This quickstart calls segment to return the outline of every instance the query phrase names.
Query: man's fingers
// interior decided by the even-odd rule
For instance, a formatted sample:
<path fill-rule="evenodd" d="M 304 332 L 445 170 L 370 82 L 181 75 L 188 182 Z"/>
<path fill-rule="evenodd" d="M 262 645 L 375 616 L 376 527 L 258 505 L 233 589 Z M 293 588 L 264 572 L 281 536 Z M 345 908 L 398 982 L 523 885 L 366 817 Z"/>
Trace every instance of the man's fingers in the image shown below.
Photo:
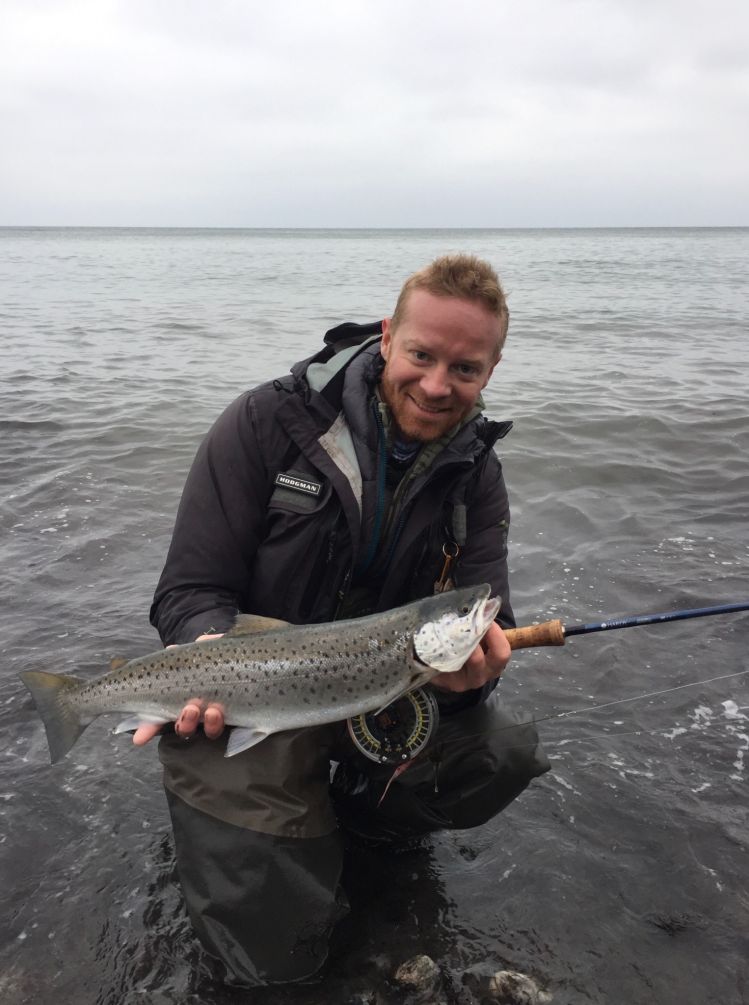
<path fill-rule="evenodd" d="M 441 674 L 432 679 L 432 684 L 439 689 L 451 692 L 460 692 L 480 688 L 492 680 L 499 677 L 507 664 L 511 651 L 505 635 L 498 624 L 493 623 L 480 643 L 469 656 L 459 671 Z"/>
<path fill-rule="evenodd" d="M 160 733 L 162 727 L 158 724 L 145 724 L 138 727 L 133 736 L 133 744 L 140 746 L 147 743 Z"/>
<path fill-rule="evenodd" d="M 482 670 L 486 662 L 484 652 L 482 646 L 480 645 L 475 649 L 474 649 L 465 662 L 463 666 L 463 669 L 468 671 L 469 674 Z"/>
<path fill-rule="evenodd" d="M 511 655 L 511 650 L 506 635 L 495 621 L 480 643 L 480 655 L 483 662 L 482 670 L 484 675 L 484 683 L 500 676 L 509 662 Z M 478 649 L 473 655 L 477 655 Z"/>
<path fill-rule="evenodd" d="M 183 709 L 175 723 L 175 732 L 184 739 L 189 740 L 195 733 L 202 718 L 204 722 L 204 733 L 210 739 L 214 739 L 221 735 L 224 729 L 223 710 L 218 706 L 212 705 L 207 708 L 204 715 L 202 702 L 198 699 L 193 699 Z M 138 727 L 133 736 L 133 743 L 138 746 L 145 745 L 161 732 L 161 725 L 145 724 Z M 211 634 L 200 635 L 195 641 L 200 642 L 221 638 L 221 633 Z M 167 649 L 176 647 L 170 644 Z"/>
<path fill-rule="evenodd" d="M 481 644 L 487 660 L 490 664 L 494 665 L 501 664 L 503 668 L 509 661 L 511 654 L 511 649 L 506 635 L 499 625 L 495 622 L 490 627 L 488 631 L 482 640 Z"/>
<path fill-rule="evenodd" d="M 217 706 L 209 706 L 206 710 L 204 716 L 204 732 L 209 739 L 216 739 L 221 735 L 224 729 L 224 718 L 222 710 Z"/>
<path fill-rule="evenodd" d="M 180 736 L 184 738 L 190 738 L 196 731 L 201 719 L 202 711 L 202 705 L 197 701 L 191 701 L 183 708 L 181 713 L 175 724 L 175 732 Z"/>

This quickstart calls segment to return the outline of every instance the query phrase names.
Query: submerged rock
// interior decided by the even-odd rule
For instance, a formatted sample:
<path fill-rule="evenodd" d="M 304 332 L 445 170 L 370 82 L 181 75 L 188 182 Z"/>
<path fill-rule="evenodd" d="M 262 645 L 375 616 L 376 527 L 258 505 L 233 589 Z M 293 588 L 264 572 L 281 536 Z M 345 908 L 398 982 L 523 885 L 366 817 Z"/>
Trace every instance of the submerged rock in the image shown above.
<path fill-rule="evenodd" d="M 497 972 L 490 980 L 488 990 L 494 1001 L 503 1005 L 544 1005 L 552 1000 L 552 996 L 539 988 L 537 984 L 528 976 L 518 972 L 505 970 Z"/>
<path fill-rule="evenodd" d="M 463 981 L 479 999 L 483 1005 L 545 1005 L 552 1001 L 552 995 L 541 989 L 531 977 L 516 971 L 504 970 L 488 974 L 480 968 L 465 972 Z"/>
<path fill-rule="evenodd" d="M 419 955 L 405 962 L 399 966 L 394 975 L 378 992 L 375 1001 L 376 1005 L 447 1005 L 444 990 L 442 973 L 438 965 L 428 955 Z"/>
<path fill-rule="evenodd" d="M 395 981 L 410 990 L 418 990 L 435 991 L 442 983 L 440 968 L 428 955 L 419 955 L 403 963 L 397 970 L 395 974 Z"/>

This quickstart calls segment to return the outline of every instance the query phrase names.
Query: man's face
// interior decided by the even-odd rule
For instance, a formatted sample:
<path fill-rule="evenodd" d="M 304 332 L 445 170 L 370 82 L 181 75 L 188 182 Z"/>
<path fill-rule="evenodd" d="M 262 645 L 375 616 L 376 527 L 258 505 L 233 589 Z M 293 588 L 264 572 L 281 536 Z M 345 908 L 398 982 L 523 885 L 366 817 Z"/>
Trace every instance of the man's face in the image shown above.
<path fill-rule="evenodd" d="M 403 437 L 426 442 L 440 438 L 470 412 L 488 381 L 498 360 L 497 353 L 500 337 L 500 321 L 480 304 L 459 298 L 440 296 L 418 289 L 409 293 L 404 319 L 394 332 L 387 318 L 384 323 L 381 352 L 386 362 L 381 381 L 381 392 Z"/>

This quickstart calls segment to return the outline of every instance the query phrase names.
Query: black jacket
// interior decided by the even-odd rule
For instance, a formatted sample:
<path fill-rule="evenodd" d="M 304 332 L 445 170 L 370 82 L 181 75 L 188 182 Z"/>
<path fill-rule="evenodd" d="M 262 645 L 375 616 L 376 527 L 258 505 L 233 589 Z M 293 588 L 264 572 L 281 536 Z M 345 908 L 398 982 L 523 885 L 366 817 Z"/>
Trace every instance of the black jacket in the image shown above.
<path fill-rule="evenodd" d="M 381 493 L 383 440 L 375 392 L 382 366 L 376 326 L 361 329 L 376 334 L 362 345 L 349 345 L 335 353 L 332 347 L 295 366 L 290 375 L 244 393 L 224 411 L 201 444 L 185 485 L 166 562 L 151 609 L 151 620 L 165 644 L 193 641 L 199 634 L 229 629 L 237 611 L 249 611 L 299 624 L 333 620 L 356 578 L 369 580 L 361 565 L 377 532 Z M 372 610 L 383 610 L 431 593 L 443 565 L 442 546 L 464 535 L 453 576 L 459 586 L 487 582 L 502 596 L 500 623 L 513 627 L 506 568 L 509 507 L 501 467 L 491 445 L 509 430 L 511 423 L 492 423 L 479 416 L 464 425 L 422 473 L 413 478 L 399 504 L 387 541 L 380 543 L 375 563 L 380 569 Z"/>

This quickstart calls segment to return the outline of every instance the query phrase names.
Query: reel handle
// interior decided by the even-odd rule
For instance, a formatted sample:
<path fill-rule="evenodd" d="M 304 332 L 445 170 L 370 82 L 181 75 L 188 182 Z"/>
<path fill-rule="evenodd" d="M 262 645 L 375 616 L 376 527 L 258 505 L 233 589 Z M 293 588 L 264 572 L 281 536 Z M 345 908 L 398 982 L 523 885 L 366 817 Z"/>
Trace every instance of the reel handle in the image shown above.
<path fill-rule="evenodd" d="M 561 621 L 557 619 L 543 623 L 514 629 L 503 630 L 512 650 L 550 646 L 559 646 L 564 645 L 565 641 L 564 627 Z"/>

